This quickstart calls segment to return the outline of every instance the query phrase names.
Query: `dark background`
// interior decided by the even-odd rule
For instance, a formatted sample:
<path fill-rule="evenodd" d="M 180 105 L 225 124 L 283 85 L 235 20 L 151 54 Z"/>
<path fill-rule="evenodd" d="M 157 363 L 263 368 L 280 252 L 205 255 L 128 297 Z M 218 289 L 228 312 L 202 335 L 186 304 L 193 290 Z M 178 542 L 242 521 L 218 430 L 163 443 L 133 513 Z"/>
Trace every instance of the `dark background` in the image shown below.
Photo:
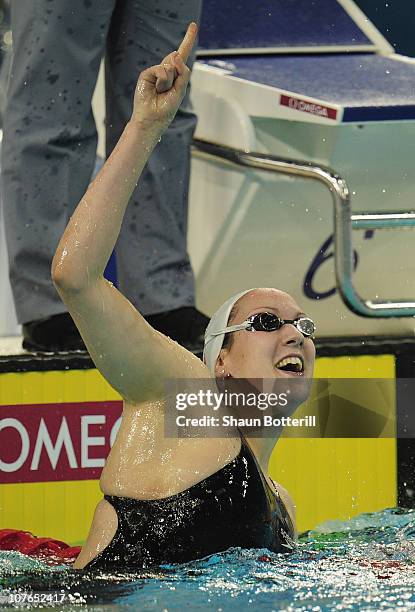
<path fill-rule="evenodd" d="M 415 0 L 354 0 L 359 7 L 381 32 L 394 48 L 396 52 L 404 55 L 415 56 Z"/>
<path fill-rule="evenodd" d="M 355 2 L 394 47 L 397 52 L 404 55 L 415 56 L 415 0 L 355 0 Z M 0 36 L 4 27 L 4 18 L 8 19 L 8 7 L 10 0 L 0 0 Z M 204 0 L 206 3 L 210 0 Z"/>

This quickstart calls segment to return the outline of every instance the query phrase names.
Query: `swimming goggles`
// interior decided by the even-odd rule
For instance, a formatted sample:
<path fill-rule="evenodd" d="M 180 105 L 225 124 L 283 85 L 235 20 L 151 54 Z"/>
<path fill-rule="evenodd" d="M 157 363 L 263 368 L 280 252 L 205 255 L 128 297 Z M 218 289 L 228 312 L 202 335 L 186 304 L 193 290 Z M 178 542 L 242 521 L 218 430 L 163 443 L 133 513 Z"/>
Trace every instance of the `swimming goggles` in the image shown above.
<path fill-rule="evenodd" d="M 314 322 L 309 317 L 300 317 L 294 320 L 283 320 L 274 313 L 265 312 L 254 314 L 247 318 L 243 323 L 230 326 L 218 332 L 210 333 L 214 336 L 241 330 L 254 331 L 262 331 L 269 332 L 278 330 L 285 324 L 291 324 L 307 338 L 310 338 L 314 336 L 316 329 Z"/>

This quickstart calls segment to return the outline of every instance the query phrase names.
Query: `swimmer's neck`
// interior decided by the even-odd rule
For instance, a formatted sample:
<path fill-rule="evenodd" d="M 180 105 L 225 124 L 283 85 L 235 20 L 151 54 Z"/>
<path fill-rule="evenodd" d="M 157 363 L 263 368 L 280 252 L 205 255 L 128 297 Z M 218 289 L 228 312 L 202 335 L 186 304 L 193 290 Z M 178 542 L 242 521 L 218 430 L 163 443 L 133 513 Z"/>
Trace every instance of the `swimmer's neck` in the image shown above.
<path fill-rule="evenodd" d="M 263 433 L 264 437 L 259 437 L 257 432 L 255 437 L 245 432 L 243 428 L 241 428 L 241 432 L 246 439 L 260 466 L 263 472 L 268 473 L 268 468 L 271 455 L 276 444 L 281 434 L 282 429 L 274 429 L 271 435 L 268 427 L 265 432 L 259 432 L 260 434 Z"/>

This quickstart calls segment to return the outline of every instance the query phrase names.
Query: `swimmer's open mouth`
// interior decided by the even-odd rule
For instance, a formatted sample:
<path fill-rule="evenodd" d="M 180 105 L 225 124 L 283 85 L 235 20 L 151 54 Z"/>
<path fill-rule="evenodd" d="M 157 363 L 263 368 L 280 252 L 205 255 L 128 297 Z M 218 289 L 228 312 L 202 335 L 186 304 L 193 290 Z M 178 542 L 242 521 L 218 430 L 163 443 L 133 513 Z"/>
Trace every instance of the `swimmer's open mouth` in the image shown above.
<path fill-rule="evenodd" d="M 304 359 L 300 356 L 295 355 L 291 355 L 285 357 L 275 364 L 275 368 L 279 369 L 281 371 L 293 374 L 300 375 L 304 374 Z"/>

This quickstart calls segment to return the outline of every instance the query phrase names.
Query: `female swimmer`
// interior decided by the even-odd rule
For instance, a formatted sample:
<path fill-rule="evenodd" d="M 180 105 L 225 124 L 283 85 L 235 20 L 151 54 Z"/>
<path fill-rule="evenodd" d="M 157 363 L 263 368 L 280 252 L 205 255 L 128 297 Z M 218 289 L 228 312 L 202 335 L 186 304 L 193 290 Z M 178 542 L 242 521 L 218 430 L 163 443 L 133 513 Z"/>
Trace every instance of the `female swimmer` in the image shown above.
<path fill-rule="evenodd" d="M 52 279 L 76 324 L 96 366 L 124 400 L 122 423 L 99 482 L 105 497 L 97 505 L 88 538 L 73 568 L 134 570 L 163 563 L 184 562 L 236 546 L 252 548 L 266 547 L 273 551 L 290 551 L 295 535 L 293 504 L 287 493 L 267 476 L 268 460 L 280 431 L 275 430 L 275 437 L 246 439 L 237 427 L 222 438 L 166 438 L 164 434 L 165 380 L 180 378 L 304 378 L 303 390 L 289 402 L 290 413 L 307 398 L 316 352 L 311 338 L 313 323 L 302 314 L 290 295 L 275 289 L 252 289 L 232 297 L 213 316 L 206 333 L 204 363 L 184 348 L 152 328 L 128 301 L 102 274 L 115 245 L 130 196 L 153 149 L 175 114 L 184 96 L 190 75 L 186 62 L 196 39 L 197 25 L 191 23 L 179 50 L 168 55 L 161 64 L 147 69 L 140 74 L 135 94 L 132 116 L 112 154 L 79 203 L 59 243 L 52 265 Z M 294 373 L 281 370 L 281 360 L 289 356 L 298 363 L 301 371 Z"/>

